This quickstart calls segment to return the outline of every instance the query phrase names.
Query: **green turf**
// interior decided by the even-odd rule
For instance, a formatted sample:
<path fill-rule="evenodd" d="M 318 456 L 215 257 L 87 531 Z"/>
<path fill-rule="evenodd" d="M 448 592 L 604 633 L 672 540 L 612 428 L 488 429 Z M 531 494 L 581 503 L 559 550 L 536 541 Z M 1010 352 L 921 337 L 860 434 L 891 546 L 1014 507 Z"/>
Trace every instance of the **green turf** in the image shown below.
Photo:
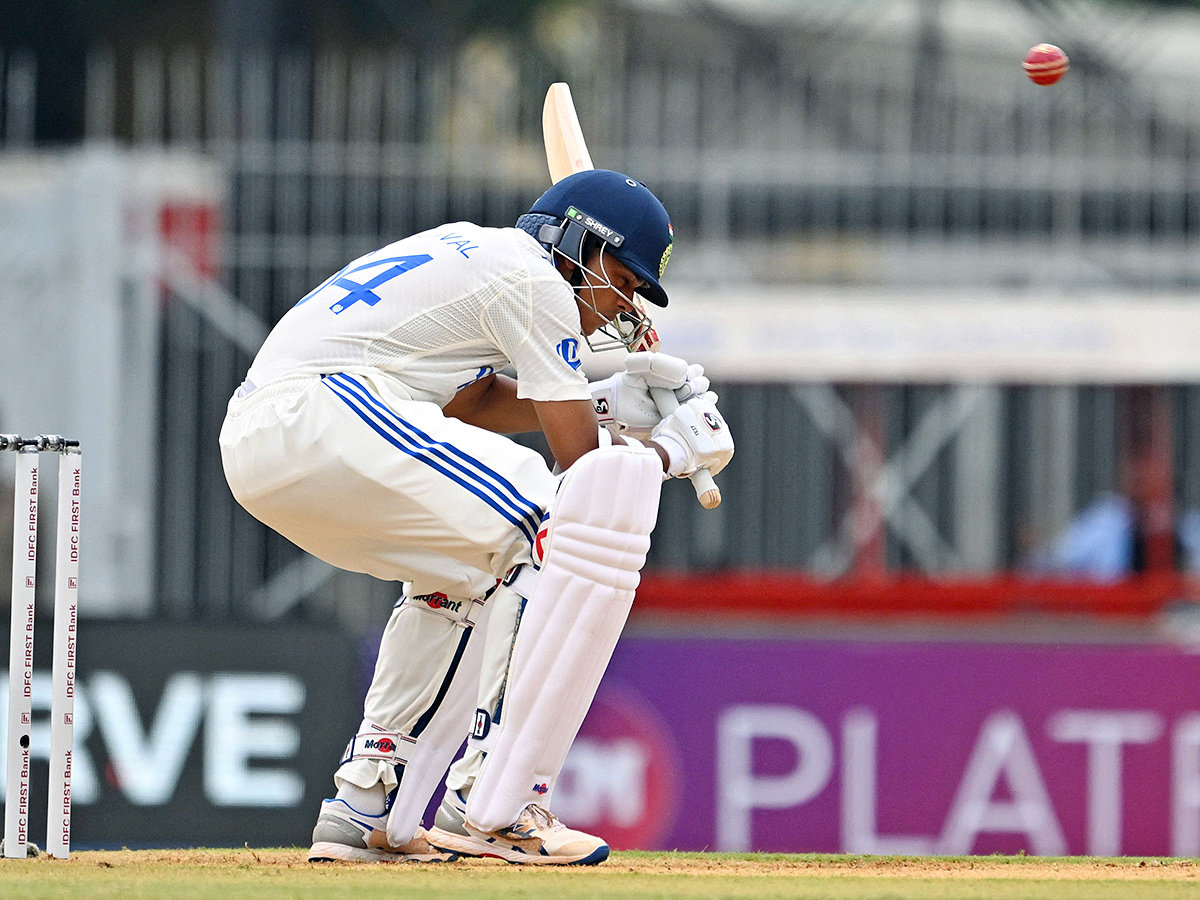
<path fill-rule="evenodd" d="M 508 866 L 487 860 L 441 865 L 310 865 L 300 849 L 280 850 L 164 851 L 77 853 L 68 861 L 41 859 L 0 861 L 0 899 L 25 900 L 45 898 L 185 900 L 221 900 L 302 898 L 316 900 L 391 900 L 397 898 L 484 900 L 515 898 L 549 898 L 555 900 L 638 898 L 781 898 L 847 900 L 1035 900 L 1119 900 L 1200 898 L 1200 865 L 1188 860 L 1086 859 L 1042 859 L 1030 857 L 973 857 L 954 860 L 811 855 L 616 853 L 606 865 L 589 868 L 543 868 Z"/>

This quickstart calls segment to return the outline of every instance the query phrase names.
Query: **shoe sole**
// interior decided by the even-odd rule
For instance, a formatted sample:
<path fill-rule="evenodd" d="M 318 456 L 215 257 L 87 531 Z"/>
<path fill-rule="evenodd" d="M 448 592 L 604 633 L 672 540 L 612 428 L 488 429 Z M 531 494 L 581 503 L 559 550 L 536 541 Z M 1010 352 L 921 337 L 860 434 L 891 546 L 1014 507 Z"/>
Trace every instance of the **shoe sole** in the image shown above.
<path fill-rule="evenodd" d="M 517 865 L 593 865 L 606 861 L 611 849 L 605 843 L 585 856 L 569 857 L 531 854 L 516 848 L 507 847 L 468 835 L 459 835 L 435 827 L 427 831 L 426 838 L 433 847 L 464 856 L 496 858 Z"/>
<path fill-rule="evenodd" d="M 308 862 L 339 862 L 404 863 L 429 863 L 452 862 L 458 859 L 458 854 L 452 851 L 424 854 L 400 854 L 372 848 L 357 848 L 334 842 L 317 842 L 312 845 L 308 857 Z"/>

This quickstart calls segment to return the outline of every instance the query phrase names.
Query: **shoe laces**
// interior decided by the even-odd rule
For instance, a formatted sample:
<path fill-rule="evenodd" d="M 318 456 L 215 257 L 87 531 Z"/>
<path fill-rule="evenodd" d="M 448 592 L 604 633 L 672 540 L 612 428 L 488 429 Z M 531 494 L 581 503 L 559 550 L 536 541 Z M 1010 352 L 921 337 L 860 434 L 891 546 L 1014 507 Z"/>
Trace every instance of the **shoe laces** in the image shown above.
<path fill-rule="evenodd" d="M 537 827 L 557 831 L 564 827 L 562 822 L 552 813 L 548 809 L 536 804 L 529 804 L 526 808 L 524 817 L 532 820 Z"/>

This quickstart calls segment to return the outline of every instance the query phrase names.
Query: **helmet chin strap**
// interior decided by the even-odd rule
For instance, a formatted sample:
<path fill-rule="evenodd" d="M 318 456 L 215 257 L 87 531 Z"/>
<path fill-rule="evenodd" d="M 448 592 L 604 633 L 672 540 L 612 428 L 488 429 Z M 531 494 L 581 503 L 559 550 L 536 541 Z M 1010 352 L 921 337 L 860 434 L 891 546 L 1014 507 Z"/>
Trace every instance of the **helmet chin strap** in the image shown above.
<path fill-rule="evenodd" d="M 604 322 L 597 331 L 608 340 L 595 339 L 590 335 L 583 335 L 590 350 L 597 352 L 623 347 L 631 351 L 653 327 L 652 323 L 641 302 L 615 287 L 605 268 L 605 244 L 601 244 L 599 256 L 600 273 L 596 272 L 566 255 L 556 247 L 552 247 L 552 251 L 572 263 L 580 274 L 579 282 L 572 281 L 575 296 Z M 601 287 L 607 287 L 626 300 L 632 308 L 633 312 L 621 312 L 610 318 L 601 313 L 586 295 Z"/>

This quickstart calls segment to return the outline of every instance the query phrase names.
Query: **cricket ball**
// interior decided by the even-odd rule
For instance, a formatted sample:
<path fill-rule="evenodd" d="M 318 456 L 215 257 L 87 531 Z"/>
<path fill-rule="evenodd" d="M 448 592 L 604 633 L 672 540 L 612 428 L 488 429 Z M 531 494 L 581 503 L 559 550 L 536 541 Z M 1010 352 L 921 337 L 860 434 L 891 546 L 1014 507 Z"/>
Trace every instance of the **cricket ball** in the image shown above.
<path fill-rule="evenodd" d="M 1023 62 L 1023 67 L 1027 75 L 1036 85 L 1050 85 L 1059 81 L 1067 71 L 1069 67 L 1069 61 L 1067 55 L 1057 46 L 1046 43 L 1040 43 L 1030 49 Z"/>

